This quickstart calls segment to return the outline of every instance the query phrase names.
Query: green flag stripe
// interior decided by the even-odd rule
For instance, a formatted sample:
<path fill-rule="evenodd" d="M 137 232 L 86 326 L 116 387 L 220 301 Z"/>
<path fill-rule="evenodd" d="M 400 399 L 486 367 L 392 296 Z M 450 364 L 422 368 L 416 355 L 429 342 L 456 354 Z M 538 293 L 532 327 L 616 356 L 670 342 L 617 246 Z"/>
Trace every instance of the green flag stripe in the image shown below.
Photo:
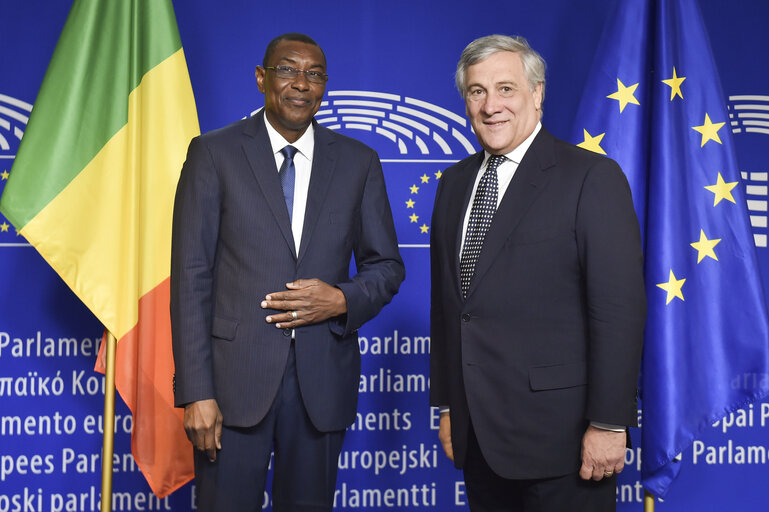
<path fill-rule="evenodd" d="M 128 95 L 140 82 L 145 73 L 181 48 L 171 0 L 129 0 L 123 1 L 75 0 L 47 71 L 0 203 L 0 210 L 19 230 L 25 225 L 61 191 L 92 159 L 110 138 L 127 123 Z"/>

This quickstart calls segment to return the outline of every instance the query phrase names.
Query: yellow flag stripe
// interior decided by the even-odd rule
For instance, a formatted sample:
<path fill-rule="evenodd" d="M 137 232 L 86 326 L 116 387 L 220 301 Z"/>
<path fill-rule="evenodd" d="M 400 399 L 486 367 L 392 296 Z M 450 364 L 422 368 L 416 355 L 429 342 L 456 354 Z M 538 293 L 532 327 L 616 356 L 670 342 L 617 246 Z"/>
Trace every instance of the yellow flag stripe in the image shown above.
<path fill-rule="evenodd" d="M 173 201 L 176 185 L 190 139 L 199 133 L 196 111 L 183 51 L 180 49 L 148 72 L 128 97 L 128 122 L 103 147 L 70 184 L 28 223 L 21 232 L 38 250 L 110 332 L 120 339 L 137 323 L 139 298 L 167 278 L 170 272 L 170 248 Z M 102 250 L 92 251 L 93 246 L 100 246 Z"/>

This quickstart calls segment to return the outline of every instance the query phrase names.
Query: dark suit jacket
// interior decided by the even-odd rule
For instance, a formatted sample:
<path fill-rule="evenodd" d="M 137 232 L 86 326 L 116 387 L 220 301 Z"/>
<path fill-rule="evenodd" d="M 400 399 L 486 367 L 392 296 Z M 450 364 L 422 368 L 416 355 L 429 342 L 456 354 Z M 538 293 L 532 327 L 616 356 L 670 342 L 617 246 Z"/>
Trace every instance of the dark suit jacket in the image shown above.
<path fill-rule="evenodd" d="M 177 406 L 215 397 L 222 412 L 225 426 L 251 426 L 260 422 L 269 409 L 281 381 L 290 345 L 291 332 L 267 323 L 260 303 L 269 292 L 285 290 L 285 284 L 299 278 L 318 278 L 343 290 L 349 310 L 344 317 L 298 328 L 295 333 L 296 363 L 303 400 L 312 422 L 321 432 L 345 429 L 355 418 L 360 369 L 357 329 L 381 310 L 395 295 L 404 276 L 381 166 L 376 152 L 361 143 L 315 124 L 314 154 L 300 251 L 296 253 L 288 214 L 262 113 L 192 140 L 179 182 L 174 206 L 171 282 L 171 310 L 174 356 L 176 368 L 175 399 Z M 349 267 L 353 252 L 358 273 L 350 279 Z"/>
<path fill-rule="evenodd" d="M 636 426 L 636 393 L 645 311 L 640 234 L 626 178 L 615 162 L 554 138 L 543 127 L 522 159 L 487 233 L 466 300 L 462 300 L 458 272 L 462 224 L 477 171 L 483 161 L 483 151 L 458 163 L 442 173 L 432 218 L 431 405 L 450 405 L 453 450 L 457 467 L 464 465 L 470 417 L 483 454 L 493 471 L 506 478 L 525 479 L 562 475 L 579 470 L 581 440 L 589 421 Z"/>

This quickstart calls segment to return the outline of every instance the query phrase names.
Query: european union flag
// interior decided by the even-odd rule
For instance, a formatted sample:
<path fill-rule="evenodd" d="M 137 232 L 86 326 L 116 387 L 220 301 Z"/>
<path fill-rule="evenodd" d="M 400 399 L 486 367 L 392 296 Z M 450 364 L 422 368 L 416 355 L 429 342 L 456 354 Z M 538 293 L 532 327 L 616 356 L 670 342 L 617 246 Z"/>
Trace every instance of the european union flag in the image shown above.
<path fill-rule="evenodd" d="M 644 235 L 646 285 L 648 310 L 641 380 L 643 412 L 642 431 L 642 478 L 644 487 L 657 496 L 664 496 L 681 467 L 674 460 L 703 430 L 730 412 L 769 393 L 769 324 L 745 201 L 729 129 L 729 119 L 701 16 L 695 0 L 634 0 L 619 2 L 602 39 L 577 118 L 579 146 L 606 154 L 619 162 L 628 177 Z"/>

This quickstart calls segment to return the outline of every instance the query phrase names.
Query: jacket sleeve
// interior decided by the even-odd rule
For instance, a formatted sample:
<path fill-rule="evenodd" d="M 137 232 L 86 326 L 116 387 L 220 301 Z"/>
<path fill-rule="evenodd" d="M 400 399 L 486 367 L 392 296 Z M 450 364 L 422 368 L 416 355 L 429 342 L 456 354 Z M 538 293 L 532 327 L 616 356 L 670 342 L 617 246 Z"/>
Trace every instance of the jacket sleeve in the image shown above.
<path fill-rule="evenodd" d="M 448 376 L 446 353 L 445 318 L 443 308 L 445 277 L 441 275 L 440 270 L 442 266 L 439 260 L 440 252 L 438 234 L 441 230 L 440 215 L 441 208 L 440 204 L 442 186 L 445 180 L 440 180 L 436 193 L 431 224 L 430 256 L 431 278 L 430 337 L 430 396 L 429 401 L 431 406 L 438 407 L 449 405 Z"/>
<path fill-rule="evenodd" d="M 217 242 L 220 211 L 219 186 L 215 167 L 204 140 L 198 137 L 191 141 L 178 185 L 174 204 L 171 259 L 171 314 L 173 349 L 175 368 L 175 403 L 177 407 L 200 400 L 214 398 L 211 339 L 212 303 L 214 280 L 213 273 Z"/>
<path fill-rule="evenodd" d="M 348 309 L 345 320 L 339 323 L 333 322 L 328 324 L 337 335 L 346 336 L 360 328 L 363 324 L 377 315 L 382 308 L 392 300 L 405 276 L 405 269 L 398 250 L 398 244 L 381 165 L 378 156 L 372 150 L 368 166 L 361 203 L 360 218 L 356 225 L 355 241 L 353 249 L 357 272 L 350 281 L 335 284 L 345 295 Z"/>
<path fill-rule="evenodd" d="M 576 233 L 580 262 L 585 283 L 589 336 L 588 369 L 588 391 L 586 414 L 588 420 L 610 424 L 635 426 L 637 422 L 637 407 L 636 400 L 646 309 L 640 229 L 635 213 L 627 180 L 618 165 L 610 159 L 601 159 L 589 169 L 583 182 L 576 219 Z"/>

